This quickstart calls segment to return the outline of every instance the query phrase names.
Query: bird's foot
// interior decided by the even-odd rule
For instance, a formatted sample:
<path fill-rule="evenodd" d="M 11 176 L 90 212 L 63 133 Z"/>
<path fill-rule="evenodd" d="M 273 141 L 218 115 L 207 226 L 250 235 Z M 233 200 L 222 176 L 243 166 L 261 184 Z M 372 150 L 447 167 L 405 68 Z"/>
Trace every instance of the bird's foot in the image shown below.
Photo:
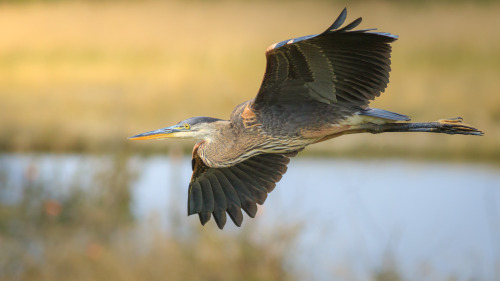
<path fill-rule="evenodd" d="M 459 117 L 454 118 L 446 119 L 441 119 L 436 122 L 440 125 L 438 127 L 438 131 L 443 133 L 450 134 L 476 135 L 480 136 L 484 134 L 483 132 L 469 125 L 463 123 L 463 118 Z"/>

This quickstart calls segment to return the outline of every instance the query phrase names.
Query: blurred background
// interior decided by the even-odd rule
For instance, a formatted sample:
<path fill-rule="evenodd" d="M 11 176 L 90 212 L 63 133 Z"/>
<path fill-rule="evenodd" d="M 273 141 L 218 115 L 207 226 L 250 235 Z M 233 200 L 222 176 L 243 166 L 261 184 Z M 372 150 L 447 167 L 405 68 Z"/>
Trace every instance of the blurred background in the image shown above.
<path fill-rule="evenodd" d="M 0 11 L 0 280 L 435 280 L 500 280 L 500 31 L 500 4 L 496 1 L 243 1 L 127 1 L 1 0 Z M 312 146 L 291 161 L 288 172 L 253 219 L 245 218 L 242 229 L 227 225 L 221 232 L 212 221 L 202 228 L 196 216 L 186 217 L 187 187 L 190 177 L 190 153 L 194 142 L 160 141 L 129 142 L 127 136 L 168 126 L 191 116 L 209 116 L 227 119 L 235 105 L 256 96 L 265 69 L 265 47 L 288 38 L 318 33 L 330 25 L 344 7 L 348 8 L 348 21 L 363 16 L 362 28 L 375 28 L 401 36 L 393 46 L 391 84 L 371 106 L 409 115 L 417 122 L 460 116 L 486 133 L 484 137 L 412 134 L 350 135 Z"/>

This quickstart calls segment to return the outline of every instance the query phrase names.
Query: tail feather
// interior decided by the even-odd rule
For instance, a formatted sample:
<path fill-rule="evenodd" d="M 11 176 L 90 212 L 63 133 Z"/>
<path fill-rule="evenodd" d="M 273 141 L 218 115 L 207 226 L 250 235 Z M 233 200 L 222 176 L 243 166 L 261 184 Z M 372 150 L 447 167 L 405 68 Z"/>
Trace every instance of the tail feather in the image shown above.
<path fill-rule="evenodd" d="M 364 110 L 359 113 L 361 115 L 380 118 L 396 121 L 410 121 L 411 119 L 410 117 L 405 115 L 380 109 L 373 108 L 369 108 L 365 110 Z"/>

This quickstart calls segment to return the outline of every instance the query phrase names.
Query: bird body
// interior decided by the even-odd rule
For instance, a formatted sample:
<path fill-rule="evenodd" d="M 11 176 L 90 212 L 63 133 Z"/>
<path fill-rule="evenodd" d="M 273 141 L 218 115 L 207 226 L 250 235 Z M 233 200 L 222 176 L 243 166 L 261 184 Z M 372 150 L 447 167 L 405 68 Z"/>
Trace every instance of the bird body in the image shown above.
<path fill-rule="evenodd" d="M 235 165 L 257 154 L 270 153 L 289 153 L 302 150 L 307 146 L 322 141 L 329 136 L 348 131 L 351 127 L 369 123 L 383 124 L 398 120 L 407 120 L 406 116 L 393 113 L 398 119 L 391 119 L 362 115 L 365 110 L 350 116 L 346 114 L 349 109 L 340 106 L 326 104 L 318 102 L 287 104 L 286 106 L 280 105 L 275 105 L 257 110 L 253 109 L 254 100 L 249 100 L 237 106 L 233 111 L 229 121 L 220 120 L 213 123 L 215 133 L 211 134 L 210 138 L 200 142 L 197 152 L 206 165 L 213 168 L 221 168 Z"/>
<path fill-rule="evenodd" d="M 256 97 L 237 106 L 228 120 L 206 117 L 193 117 L 180 122 L 176 125 L 134 136 L 129 139 L 193 138 L 200 140 L 193 149 L 192 160 L 193 173 L 188 192 L 188 215 L 198 214 L 203 225 L 213 216 L 220 229 L 224 228 L 227 213 L 236 225 L 240 226 L 243 220 L 242 209 L 251 217 L 255 216 L 258 204 L 262 204 L 286 171 L 290 159 L 307 146 L 346 134 L 360 133 L 405 132 L 431 132 L 451 134 L 482 135 L 481 131 L 462 123 L 462 118 L 447 119 L 423 123 L 400 123 L 411 120 L 408 116 L 379 109 L 370 108 L 367 104 L 385 90 L 389 82 L 391 43 L 396 40 L 397 36 L 381 32 L 373 32 L 373 29 L 353 30 L 361 21 L 361 17 L 342 28 L 347 13 L 345 8 L 331 26 L 321 34 L 294 38 L 271 45 L 266 52 L 267 64 L 262 84 Z"/>

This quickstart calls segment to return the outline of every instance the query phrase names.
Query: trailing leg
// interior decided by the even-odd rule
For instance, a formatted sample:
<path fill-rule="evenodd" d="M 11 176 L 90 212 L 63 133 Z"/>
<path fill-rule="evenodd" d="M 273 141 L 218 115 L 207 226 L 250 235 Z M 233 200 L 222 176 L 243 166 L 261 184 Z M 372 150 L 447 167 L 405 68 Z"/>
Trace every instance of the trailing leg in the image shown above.
<path fill-rule="evenodd" d="M 416 123 L 390 123 L 381 125 L 373 124 L 365 124 L 365 132 L 375 133 L 374 134 L 386 132 L 422 132 L 443 133 L 448 134 L 479 135 L 480 137 L 484 133 L 473 127 L 463 123 L 461 116 L 456 118 L 448 119 L 442 119 L 434 122 Z"/>

